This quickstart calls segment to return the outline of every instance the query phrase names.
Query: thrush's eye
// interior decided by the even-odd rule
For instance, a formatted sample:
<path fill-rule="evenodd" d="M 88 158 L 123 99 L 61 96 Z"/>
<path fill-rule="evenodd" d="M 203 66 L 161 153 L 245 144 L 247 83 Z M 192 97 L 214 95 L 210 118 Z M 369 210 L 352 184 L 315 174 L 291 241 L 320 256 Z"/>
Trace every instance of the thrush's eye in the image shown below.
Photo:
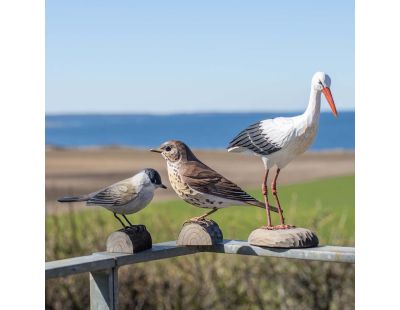
<path fill-rule="evenodd" d="M 171 147 L 169 146 L 168 146 L 164 149 L 168 152 L 171 151 Z"/>

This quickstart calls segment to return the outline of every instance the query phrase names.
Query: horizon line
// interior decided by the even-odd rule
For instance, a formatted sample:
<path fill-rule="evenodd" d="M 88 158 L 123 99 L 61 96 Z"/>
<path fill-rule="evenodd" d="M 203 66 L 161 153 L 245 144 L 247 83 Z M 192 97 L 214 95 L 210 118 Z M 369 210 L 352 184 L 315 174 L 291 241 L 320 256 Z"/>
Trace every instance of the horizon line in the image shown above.
<path fill-rule="evenodd" d="M 198 114 L 196 115 L 219 114 L 257 114 L 262 113 L 277 114 L 281 113 L 283 114 L 302 113 L 305 111 L 295 110 L 290 110 L 270 111 L 263 110 L 241 111 L 184 111 L 162 112 L 153 112 L 147 111 L 141 112 L 127 111 L 123 112 L 115 111 L 100 112 L 102 111 L 94 112 L 85 111 L 65 112 L 45 112 L 45 116 L 76 116 L 95 115 L 104 116 L 111 115 L 115 116 L 128 115 L 155 116 L 161 116 L 184 115 L 191 115 Z M 355 112 L 355 108 L 345 108 L 338 112 Z M 331 111 L 327 110 L 322 110 L 321 113 L 331 113 Z"/>

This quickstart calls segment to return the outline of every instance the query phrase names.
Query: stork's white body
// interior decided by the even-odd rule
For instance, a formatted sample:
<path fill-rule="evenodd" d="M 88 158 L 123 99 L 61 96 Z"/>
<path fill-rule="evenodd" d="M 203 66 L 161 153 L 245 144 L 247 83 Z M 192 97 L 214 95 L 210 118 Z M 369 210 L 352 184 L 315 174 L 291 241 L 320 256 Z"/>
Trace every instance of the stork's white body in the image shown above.
<path fill-rule="evenodd" d="M 277 179 L 281 168 L 283 168 L 297 156 L 306 151 L 313 142 L 316 135 L 319 123 L 321 99 L 321 92 L 325 95 L 334 115 L 337 116 L 336 108 L 330 90 L 330 80 L 329 76 L 322 72 L 316 72 L 313 77 L 311 83 L 310 99 L 306 110 L 303 114 L 295 117 L 269 119 L 258 122 L 241 131 L 229 144 L 228 151 L 238 152 L 249 151 L 261 157 L 264 163 L 266 171 L 262 185 L 262 189 L 265 200 L 267 216 L 267 227 L 272 228 L 266 183 L 269 169 L 276 165 L 278 169 L 271 186 L 273 194 L 275 198 L 280 218 L 280 225 L 276 226 L 280 229 L 290 228 L 290 225 L 285 225 L 283 215 L 276 188 Z"/>
<path fill-rule="evenodd" d="M 319 122 L 321 99 L 321 92 L 322 88 L 318 84 L 323 85 L 321 79 L 325 82 L 330 85 L 330 80 L 328 76 L 323 73 L 316 73 L 312 80 L 309 102 L 306 110 L 303 114 L 293 117 L 281 117 L 264 120 L 250 126 L 237 135 L 231 142 L 228 148 L 229 152 L 250 152 L 262 158 L 266 169 L 270 169 L 276 165 L 280 170 L 284 167 L 297 156 L 305 152 L 313 142 L 317 133 Z"/>

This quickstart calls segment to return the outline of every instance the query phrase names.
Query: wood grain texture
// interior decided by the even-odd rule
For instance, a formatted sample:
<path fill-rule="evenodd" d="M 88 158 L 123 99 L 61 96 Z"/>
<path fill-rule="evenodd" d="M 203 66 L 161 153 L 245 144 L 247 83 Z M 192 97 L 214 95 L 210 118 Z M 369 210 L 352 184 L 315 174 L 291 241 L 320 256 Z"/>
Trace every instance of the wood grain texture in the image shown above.
<path fill-rule="evenodd" d="M 205 220 L 187 222 L 184 224 L 180 233 L 177 241 L 177 245 L 184 246 L 206 246 L 215 245 L 223 242 L 223 235 L 217 223 L 213 221 L 208 219 L 203 219 Z"/>
<path fill-rule="evenodd" d="M 295 227 L 296 228 L 277 230 L 269 230 L 261 228 L 255 230 L 249 235 L 248 241 L 250 245 L 270 247 L 277 248 L 303 248 L 314 247 L 318 246 L 319 242 L 318 238 L 315 233 L 310 230 L 305 228 Z"/>
<path fill-rule="evenodd" d="M 150 234 L 144 225 L 135 225 L 135 226 L 124 228 L 112 233 L 107 239 L 106 248 L 107 252 L 114 253 L 125 253 L 130 254 L 137 253 L 152 247 L 152 239 Z"/>

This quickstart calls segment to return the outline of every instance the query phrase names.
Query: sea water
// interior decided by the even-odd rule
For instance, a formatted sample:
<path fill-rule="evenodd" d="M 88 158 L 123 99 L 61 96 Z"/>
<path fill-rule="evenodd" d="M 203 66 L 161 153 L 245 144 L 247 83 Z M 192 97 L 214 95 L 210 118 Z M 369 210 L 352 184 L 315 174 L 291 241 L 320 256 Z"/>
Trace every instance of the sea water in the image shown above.
<path fill-rule="evenodd" d="M 226 148 L 231 139 L 243 129 L 260 120 L 281 116 L 293 116 L 300 113 L 205 113 L 199 114 L 147 115 L 128 114 L 122 115 L 46 115 L 46 145 L 71 148 L 76 147 L 98 147 L 114 145 L 146 148 L 155 147 L 167 140 L 180 140 L 195 148 L 216 149 Z M 321 113 L 318 134 L 310 150 L 331 150 L 335 149 L 348 150 L 353 150 L 355 143 L 355 112 L 342 112 L 337 119 L 330 113 Z"/>

